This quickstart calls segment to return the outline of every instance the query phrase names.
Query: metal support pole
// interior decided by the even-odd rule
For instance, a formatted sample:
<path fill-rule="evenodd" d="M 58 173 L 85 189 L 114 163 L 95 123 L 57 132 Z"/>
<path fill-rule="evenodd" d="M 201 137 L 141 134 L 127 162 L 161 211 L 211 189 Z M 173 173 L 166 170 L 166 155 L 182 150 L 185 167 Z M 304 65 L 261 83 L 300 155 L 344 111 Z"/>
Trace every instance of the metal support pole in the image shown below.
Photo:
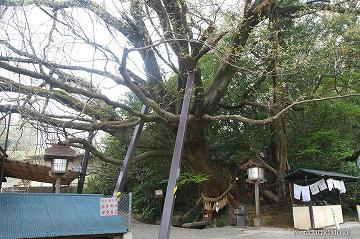
<path fill-rule="evenodd" d="M 261 226 L 260 209 L 260 199 L 259 186 L 259 182 L 255 181 L 254 183 L 255 191 L 255 217 L 253 223 L 254 221 L 254 226 L 257 227 Z"/>
<path fill-rule="evenodd" d="M 341 197 L 340 190 L 338 189 L 336 189 L 338 200 L 339 205 L 341 205 Z"/>
<path fill-rule="evenodd" d="M 134 132 L 131 139 L 125 158 L 118 177 L 116 185 L 114 190 L 113 195 L 116 195 L 117 192 L 121 192 L 123 189 L 126 179 L 129 170 L 130 162 L 134 154 L 135 150 L 136 147 L 141 134 L 142 128 L 143 130 L 144 123 L 142 120 L 135 128 Z M 146 114 L 149 112 L 149 107 L 144 105 L 143 106 L 141 110 L 141 113 Z"/>
<path fill-rule="evenodd" d="M 129 198 L 129 205 L 128 212 L 129 210 L 128 219 L 128 229 L 129 233 L 131 230 L 131 226 L 132 210 L 132 194 L 131 192 L 128 194 Z"/>
<path fill-rule="evenodd" d="M 6 152 L 7 152 L 8 141 L 10 125 L 11 118 L 11 114 L 9 114 L 8 122 L 7 127 L 4 146 L 3 152 L 3 156 L 1 168 L 0 179 L 0 192 L 2 187 L 2 182 L 4 175 L 5 163 L 7 156 Z"/>
<path fill-rule="evenodd" d="M 290 196 L 291 201 L 291 205 L 293 208 L 294 204 L 294 196 L 293 192 L 292 183 L 288 183 Z"/>
<path fill-rule="evenodd" d="M 61 176 L 59 175 L 57 175 L 56 180 L 55 193 L 60 193 L 61 187 Z"/>
<path fill-rule="evenodd" d="M 84 154 L 84 157 L 81 164 L 81 171 L 79 180 L 78 184 L 77 191 L 78 194 L 82 194 L 85 180 L 88 164 L 88 163 L 90 156 L 90 151 L 88 150 L 86 150 Z M 92 131 L 89 132 L 88 140 L 91 142 L 93 137 L 94 137 L 94 132 Z"/>
<path fill-rule="evenodd" d="M 315 224 L 313 210 L 313 203 L 311 199 L 309 202 L 309 213 L 310 217 L 311 229 L 314 230 L 315 228 Z M 307 176 L 306 174 L 305 177 L 305 185 L 308 185 Z"/>
<path fill-rule="evenodd" d="M 313 202 L 311 201 L 310 200 L 309 205 L 310 220 L 311 224 L 311 229 L 314 230 L 315 228 L 314 216 L 313 211 Z"/>
<path fill-rule="evenodd" d="M 193 86 L 194 78 L 194 72 L 188 72 L 188 75 L 182 107 L 175 144 L 170 172 L 168 182 L 165 200 L 162 216 L 159 234 L 158 239 L 168 239 L 170 231 L 171 225 L 171 221 L 173 212 L 175 195 L 177 187 L 177 184 L 180 172 L 181 161 L 183 149 L 187 126 L 188 117 Z"/>

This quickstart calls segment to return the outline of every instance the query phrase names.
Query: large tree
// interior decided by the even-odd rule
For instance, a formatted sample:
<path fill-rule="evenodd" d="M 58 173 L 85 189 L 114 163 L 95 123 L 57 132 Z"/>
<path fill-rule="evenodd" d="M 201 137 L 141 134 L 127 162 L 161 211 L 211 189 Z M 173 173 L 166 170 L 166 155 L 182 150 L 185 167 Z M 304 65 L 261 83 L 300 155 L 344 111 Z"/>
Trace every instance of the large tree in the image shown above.
<path fill-rule="evenodd" d="M 154 136 L 157 144 L 137 158 L 161 155 L 170 155 L 173 142 L 171 136 L 177 129 L 184 90 L 188 73 L 195 71 L 195 80 L 183 161 L 187 168 L 193 172 L 210 175 L 211 179 L 204 184 L 204 193 L 209 196 L 218 196 L 228 188 L 230 179 L 218 176 L 216 163 L 211 161 L 205 131 L 211 121 L 230 120 L 241 122 L 240 128 L 247 124 L 264 124 L 273 123 L 274 137 L 274 151 L 280 169 L 270 168 L 280 177 L 279 194 L 284 195 L 283 177 L 287 166 L 287 149 L 282 116 L 289 108 L 310 100 L 286 99 L 281 70 L 280 53 L 284 42 L 282 28 L 286 22 L 299 20 L 308 15 L 319 16 L 312 18 L 314 25 L 322 14 L 349 14 L 358 15 L 360 11 L 356 1 L 340 1 L 332 4 L 321 1 L 306 2 L 293 0 L 282 1 L 270 0 L 221 1 L 149 0 L 115 1 L 67 0 L 60 1 L 46 0 L 1 0 L 0 65 L 0 84 L 2 100 L 0 111 L 18 113 L 38 127 L 52 126 L 55 133 L 63 135 L 64 143 L 88 148 L 102 160 L 114 163 L 119 162 L 105 156 L 86 140 L 75 136 L 77 131 L 101 130 L 123 140 L 126 130 L 133 127 L 141 121 L 164 125 L 168 131 L 166 137 Z M 268 105 L 267 99 L 253 96 L 266 79 L 272 79 L 272 86 L 267 90 L 271 97 L 269 117 L 262 119 L 251 119 L 241 114 L 225 115 L 220 108 L 225 99 L 229 105 L 228 94 L 233 90 L 234 82 L 242 82 L 246 86 L 238 95 L 237 104 L 253 107 Z M 151 109 L 150 114 L 143 114 L 121 97 L 124 86 L 142 103 Z M 211 54 L 210 58 L 217 62 L 211 74 L 202 74 L 202 60 Z M 264 28 L 270 30 L 266 42 L 261 36 Z M 252 65 L 246 64 L 243 58 L 252 59 Z M 294 72 L 299 67 L 294 63 Z M 315 72 L 311 77 L 319 77 Z"/>

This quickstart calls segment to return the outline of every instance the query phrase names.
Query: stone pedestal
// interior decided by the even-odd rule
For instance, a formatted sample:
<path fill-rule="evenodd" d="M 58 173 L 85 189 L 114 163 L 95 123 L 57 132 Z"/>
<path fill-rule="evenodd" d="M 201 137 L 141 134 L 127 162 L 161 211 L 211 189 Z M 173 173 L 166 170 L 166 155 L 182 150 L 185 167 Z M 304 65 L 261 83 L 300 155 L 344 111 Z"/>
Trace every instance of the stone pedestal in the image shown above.
<path fill-rule="evenodd" d="M 261 221 L 262 221 L 260 217 L 255 217 L 253 220 L 255 228 L 256 227 L 260 227 L 261 225 Z"/>
<path fill-rule="evenodd" d="M 125 239 L 132 239 L 132 232 L 127 232 L 129 233 L 125 233 L 122 238 Z"/>

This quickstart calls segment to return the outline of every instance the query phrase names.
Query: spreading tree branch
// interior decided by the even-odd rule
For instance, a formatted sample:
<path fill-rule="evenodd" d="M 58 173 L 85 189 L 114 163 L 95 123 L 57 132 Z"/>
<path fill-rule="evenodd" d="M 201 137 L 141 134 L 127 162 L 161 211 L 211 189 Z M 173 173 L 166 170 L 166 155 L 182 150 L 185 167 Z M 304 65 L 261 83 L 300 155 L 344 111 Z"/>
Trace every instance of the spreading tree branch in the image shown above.
<path fill-rule="evenodd" d="M 84 148 L 90 151 L 93 155 L 97 157 L 101 160 L 105 162 L 117 165 L 122 165 L 123 161 L 117 160 L 112 158 L 97 150 L 88 140 L 80 138 L 75 137 L 73 138 L 69 138 L 61 142 L 61 144 L 74 146 L 77 147 L 79 147 L 75 144 L 79 144 L 83 146 L 83 148 Z"/>
<path fill-rule="evenodd" d="M 356 97 L 360 96 L 360 94 L 346 94 L 348 95 L 343 95 L 328 97 L 319 98 L 315 99 L 311 99 L 296 101 L 292 103 L 280 111 L 275 115 L 271 117 L 264 119 L 252 119 L 239 115 L 219 115 L 213 116 L 205 114 L 203 117 L 204 119 L 213 120 L 236 120 L 245 123 L 253 124 L 258 125 L 264 125 L 272 122 L 277 119 L 284 114 L 289 110 L 295 106 L 303 104 L 311 103 L 316 102 L 331 100 L 346 98 L 352 97 Z"/>

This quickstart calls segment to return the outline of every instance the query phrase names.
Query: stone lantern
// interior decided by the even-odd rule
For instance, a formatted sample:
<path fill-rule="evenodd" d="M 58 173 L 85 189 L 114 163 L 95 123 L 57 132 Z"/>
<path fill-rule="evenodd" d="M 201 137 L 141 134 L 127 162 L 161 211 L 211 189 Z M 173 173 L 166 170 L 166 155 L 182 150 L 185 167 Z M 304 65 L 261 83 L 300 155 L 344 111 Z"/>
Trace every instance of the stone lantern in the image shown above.
<path fill-rule="evenodd" d="M 60 193 L 61 182 L 61 178 L 68 170 L 68 164 L 69 162 L 73 162 L 77 157 L 77 155 L 76 151 L 69 146 L 57 144 L 52 144 L 51 147 L 45 149 L 45 153 L 44 158 L 45 161 L 50 161 L 51 163 L 51 175 L 56 179 L 55 190 L 56 193 Z"/>
<path fill-rule="evenodd" d="M 261 224 L 260 211 L 260 203 L 259 188 L 259 184 L 266 182 L 264 168 L 262 163 L 255 159 L 249 159 L 242 167 L 241 165 L 241 169 L 246 170 L 247 170 L 247 173 L 248 177 L 246 181 L 247 182 L 254 184 L 255 188 L 255 204 L 256 216 L 254 219 L 254 226 L 260 226 Z"/>

